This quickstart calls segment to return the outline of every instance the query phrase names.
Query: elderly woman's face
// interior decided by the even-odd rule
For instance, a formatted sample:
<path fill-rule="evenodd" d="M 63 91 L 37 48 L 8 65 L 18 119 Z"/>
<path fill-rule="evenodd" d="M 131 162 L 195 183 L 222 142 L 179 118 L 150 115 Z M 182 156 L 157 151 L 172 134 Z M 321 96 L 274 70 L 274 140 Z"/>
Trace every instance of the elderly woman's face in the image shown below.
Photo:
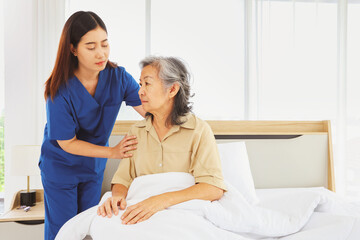
<path fill-rule="evenodd" d="M 141 87 L 138 93 L 142 103 L 143 108 L 147 112 L 153 113 L 160 110 L 164 108 L 169 104 L 172 104 L 171 99 L 171 94 L 169 94 L 170 91 L 164 88 L 164 86 L 162 82 L 158 76 L 158 71 L 155 67 L 148 65 L 142 69 L 140 80 L 140 85 Z"/>

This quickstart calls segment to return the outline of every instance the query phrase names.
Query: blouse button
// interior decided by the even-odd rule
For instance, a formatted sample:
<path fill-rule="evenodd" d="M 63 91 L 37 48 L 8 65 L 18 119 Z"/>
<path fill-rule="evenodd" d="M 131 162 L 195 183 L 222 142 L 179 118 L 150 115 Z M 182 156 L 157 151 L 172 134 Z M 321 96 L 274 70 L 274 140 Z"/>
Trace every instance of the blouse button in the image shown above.
<path fill-rule="evenodd" d="M 161 164 L 160 162 L 159 167 L 162 167 L 162 163 Z"/>

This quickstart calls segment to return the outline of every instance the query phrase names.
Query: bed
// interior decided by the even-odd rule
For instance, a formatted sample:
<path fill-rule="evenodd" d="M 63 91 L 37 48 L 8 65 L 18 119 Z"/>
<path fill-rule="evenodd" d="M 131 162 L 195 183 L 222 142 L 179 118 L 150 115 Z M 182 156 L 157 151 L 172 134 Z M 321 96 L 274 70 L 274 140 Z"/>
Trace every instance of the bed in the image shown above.
<path fill-rule="evenodd" d="M 122 226 L 119 217 L 113 217 L 109 219 L 96 216 L 96 207 L 83 212 L 67 222 L 59 232 L 57 239 L 198 239 L 286 239 L 290 240 L 303 239 L 360 239 L 360 207 L 345 201 L 335 193 L 333 162 L 330 121 L 208 121 L 217 140 L 225 179 L 229 189 L 222 199 L 212 202 L 194 200 L 174 206 L 156 214 L 147 221 L 131 226 Z M 149 197 L 151 193 L 160 193 L 174 184 L 181 189 L 193 184 L 191 177 L 183 173 L 163 173 L 136 178 L 129 190 L 128 205 Z M 102 190 L 103 197 L 100 203 L 110 196 L 110 182 L 120 160 L 109 159 L 106 167 Z M 110 141 L 110 146 L 118 143 L 134 122 L 130 121 L 116 121 Z M 166 182 L 165 186 L 159 186 L 158 182 Z"/>

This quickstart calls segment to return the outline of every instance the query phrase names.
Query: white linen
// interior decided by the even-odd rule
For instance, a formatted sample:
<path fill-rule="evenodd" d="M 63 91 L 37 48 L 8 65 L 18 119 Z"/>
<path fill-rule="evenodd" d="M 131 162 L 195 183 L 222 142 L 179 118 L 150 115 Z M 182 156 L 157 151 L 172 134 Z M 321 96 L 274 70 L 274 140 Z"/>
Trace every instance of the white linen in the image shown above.
<path fill-rule="evenodd" d="M 357 218 L 349 216 L 345 216 L 335 215 L 327 213 L 314 212 L 307 224 L 302 228 L 300 232 L 287 236 L 280 239 L 287 240 L 302 240 L 306 239 L 327 240 L 360 240 L 360 218 Z"/>
<path fill-rule="evenodd" d="M 94 240 L 107 239 L 144 239 L 148 240 L 169 239 L 187 239 L 192 240 L 203 239 L 216 240 L 220 239 L 239 240 L 244 240 L 248 239 L 233 233 L 216 227 L 211 223 L 203 218 L 203 214 L 201 210 L 205 204 L 209 204 L 211 201 L 194 200 L 173 206 L 168 209 L 157 213 L 148 220 L 134 225 L 122 225 L 120 217 L 124 210 L 120 210 L 118 216 L 113 216 L 110 218 L 97 216 L 97 206 L 84 211 L 68 221 L 60 230 L 55 240 L 78 240 L 83 239 L 86 235 L 90 235 Z M 131 185 L 127 197 L 127 206 L 130 206 L 151 196 L 157 195 L 166 192 L 180 190 L 194 185 L 195 181 L 192 175 L 185 173 L 164 173 L 158 174 L 148 175 L 136 178 Z M 111 196 L 111 192 L 107 192 L 102 198 L 99 205 L 103 203 L 107 198 Z"/>
<path fill-rule="evenodd" d="M 316 212 L 329 213 L 337 215 L 347 216 L 360 217 L 360 206 L 349 202 L 344 199 L 335 193 L 323 187 L 313 187 L 309 188 L 288 188 L 266 189 L 257 189 L 256 193 L 261 200 L 258 205 L 259 206 L 264 208 L 268 208 L 281 211 L 289 204 L 287 202 L 291 201 L 291 198 L 305 194 L 314 194 L 322 198 L 322 204 L 318 205 L 315 210 Z"/>
<path fill-rule="evenodd" d="M 76 216 L 67 222 L 61 229 L 56 239 L 76 240 L 84 238 L 86 234 L 90 234 L 94 240 L 101 239 L 205 239 L 251 239 L 263 237 L 278 237 L 288 235 L 299 231 L 308 221 L 316 208 L 328 211 L 344 211 L 341 207 L 336 206 L 336 202 L 330 201 L 328 195 L 310 191 L 290 194 L 280 198 L 263 202 L 257 206 L 249 204 L 241 194 L 232 186 L 228 184 L 229 191 L 218 201 L 213 202 L 200 200 L 193 200 L 176 205 L 155 214 L 149 220 L 133 225 L 122 225 L 120 218 L 122 211 L 116 216 L 105 218 L 96 215 L 97 206 L 92 208 Z M 128 207 L 151 196 L 188 187 L 194 185 L 194 178 L 188 173 L 163 173 L 143 176 L 135 179 L 129 188 L 128 199 Z M 103 202 L 112 193 L 108 193 L 102 198 Z"/>
<path fill-rule="evenodd" d="M 257 189 L 256 192 L 260 200 L 259 206 L 274 209 L 283 209 L 283 203 L 288 200 L 287 196 L 292 195 L 300 195 L 304 193 L 311 192 L 317 193 L 325 198 L 326 202 L 318 206 L 304 227 L 299 232 L 280 238 L 284 240 L 302 240 L 306 239 L 327 240 L 356 240 L 360 239 L 360 206 L 347 202 L 336 194 L 322 187 L 318 187 L 314 188 L 292 188 L 270 189 Z"/>
<path fill-rule="evenodd" d="M 246 147 L 245 142 L 241 141 L 237 141 L 239 142 L 219 143 L 217 144 L 220 156 L 224 179 L 234 186 L 245 198 L 250 204 L 255 204 L 259 202 L 258 198 L 255 191 L 254 183 L 251 171 Z"/>

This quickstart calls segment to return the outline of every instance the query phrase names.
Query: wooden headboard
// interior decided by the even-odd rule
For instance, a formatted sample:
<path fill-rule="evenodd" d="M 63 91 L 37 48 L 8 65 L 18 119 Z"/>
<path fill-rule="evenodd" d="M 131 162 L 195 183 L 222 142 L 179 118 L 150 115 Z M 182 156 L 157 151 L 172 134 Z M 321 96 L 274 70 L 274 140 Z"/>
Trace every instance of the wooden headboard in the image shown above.
<path fill-rule="evenodd" d="M 218 141 L 245 141 L 247 148 L 252 172 L 256 188 L 297 187 L 312 187 L 323 186 L 335 192 L 333 160 L 330 121 L 325 121 L 207 121 L 211 127 Z M 114 145 L 119 142 L 123 135 L 127 133 L 130 128 L 136 121 L 116 121 L 110 140 L 110 146 Z M 112 176 L 116 170 L 119 160 L 109 159 L 105 172 L 103 187 L 103 192 L 110 190 L 110 183 Z"/>

